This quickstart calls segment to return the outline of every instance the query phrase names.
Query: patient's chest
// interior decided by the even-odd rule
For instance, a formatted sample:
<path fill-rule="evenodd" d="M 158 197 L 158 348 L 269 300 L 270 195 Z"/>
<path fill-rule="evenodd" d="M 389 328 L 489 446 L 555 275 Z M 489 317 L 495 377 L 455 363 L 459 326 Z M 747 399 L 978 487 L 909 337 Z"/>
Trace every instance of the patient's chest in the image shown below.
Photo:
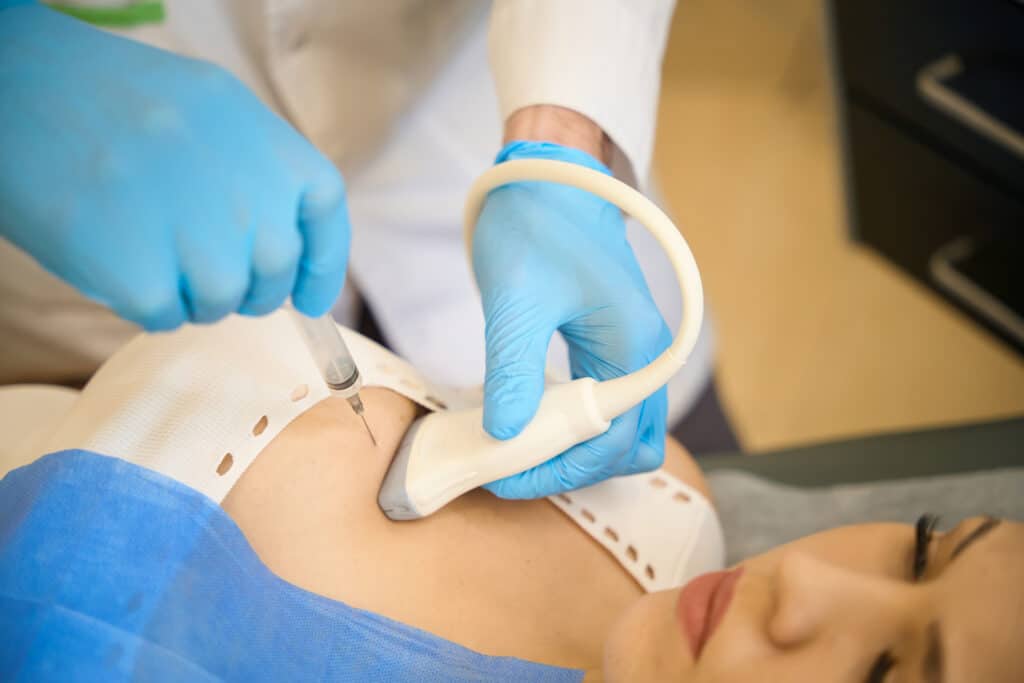
<path fill-rule="evenodd" d="M 472 492 L 426 520 L 398 523 L 387 520 L 376 506 L 376 496 L 391 455 L 415 414 L 415 405 L 390 391 L 366 390 L 363 398 L 380 446 L 377 450 L 346 418 L 347 404 L 327 400 L 298 418 L 266 448 L 223 502 L 224 509 L 237 521 L 263 561 L 280 576 L 307 589 L 389 616 L 488 654 L 512 655 L 548 663 L 579 666 L 594 662 L 610 624 L 643 591 L 607 552 L 547 501 L 502 501 L 483 491 Z"/>
<path fill-rule="evenodd" d="M 212 327 L 190 326 L 166 335 L 142 335 L 120 351 L 94 376 L 48 444 L 49 450 L 81 448 L 125 459 L 169 476 L 221 503 L 240 526 L 263 561 L 283 578 L 307 589 L 387 615 L 487 653 L 508 654 L 558 664 L 592 663 L 609 623 L 641 590 L 673 585 L 721 564 L 721 533 L 706 501 L 683 483 L 657 474 L 618 479 L 551 501 L 505 502 L 479 491 L 466 496 L 428 519 L 407 523 L 388 522 L 375 504 L 378 489 L 397 445 L 418 410 L 402 393 L 426 405 L 436 405 L 418 374 L 402 360 L 353 333 L 346 333 L 368 384 L 393 388 L 366 388 L 362 395 L 379 445 L 376 449 L 345 402 L 331 399 L 284 311 L 259 319 L 233 317 Z M 695 495 L 689 507 L 683 487 Z"/>

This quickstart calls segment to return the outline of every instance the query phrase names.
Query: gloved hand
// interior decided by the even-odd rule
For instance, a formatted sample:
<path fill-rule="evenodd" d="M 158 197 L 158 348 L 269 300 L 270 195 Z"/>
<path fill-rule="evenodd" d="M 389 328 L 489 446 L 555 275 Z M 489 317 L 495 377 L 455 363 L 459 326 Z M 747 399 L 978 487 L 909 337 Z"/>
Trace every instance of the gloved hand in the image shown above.
<path fill-rule="evenodd" d="M 0 233 L 58 276 L 122 316 L 152 330 L 172 329 L 186 321 L 211 322 L 235 311 L 256 315 L 273 311 L 291 294 L 298 309 L 313 316 L 327 311 L 344 282 L 350 233 L 342 179 L 332 164 L 290 126 L 266 108 L 245 86 L 220 68 L 107 34 L 39 5 L 15 6 L 0 10 L 0 220 Z"/>
<path fill-rule="evenodd" d="M 558 329 L 568 343 L 572 377 L 590 376 L 599 379 L 615 378 L 646 365 L 671 343 L 670 333 L 655 305 L 626 236 L 624 219 L 617 207 L 584 191 L 552 183 L 526 182 L 499 187 L 488 195 L 476 228 L 473 243 L 473 265 L 482 297 L 486 326 L 486 363 L 484 428 L 499 440 L 515 437 L 532 418 L 543 393 L 546 352 L 552 334 Z M 663 462 L 667 406 L 665 388 L 613 421 L 608 431 L 525 472 L 489 484 L 486 488 L 503 498 L 536 498 L 593 484 L 612 476 L 656 469 Z M 543 158 L 577 163 L 609 174 L 608 169 L 584 152 L 555 144 L 519 141 L 507 145 L 496 160 Z"/>

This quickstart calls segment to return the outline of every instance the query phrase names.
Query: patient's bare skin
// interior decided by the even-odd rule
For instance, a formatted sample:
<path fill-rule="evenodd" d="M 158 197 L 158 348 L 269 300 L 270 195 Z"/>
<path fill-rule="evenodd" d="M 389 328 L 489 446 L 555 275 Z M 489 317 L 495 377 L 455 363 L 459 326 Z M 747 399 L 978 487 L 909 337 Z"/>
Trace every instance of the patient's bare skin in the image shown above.
<path fill-rule="evenodd" d="M 685 681 L 689 683 L 744 683 L 754 681 L 813 681 L 957 683 L 1009 683 L 1024 680 L 1024 657 L 1019 646 L 1024 638 L 1024 524 L 981 516 L 966 519 L 942 532 L 936 531 L 921 545 L 913 527 L 903 524 L 863 524 L 832 529 L 797 540 L 741 562 L 742 573 L 725 615 L 697 658 L 683 644 L 677 613 L 678 590 L 649 594 L 637 601 L 617 624 L 606 648 L 605 675 L 609 681 Z"/>
<path fill-rule="evenodd" d="M 345 401 L 328 398 L 292 422 L 260 455 L 223 502 L 224 509 L 235 519 L 263 561 L 282 578 L 310 590 L 399 620 L 487 654 L 514 656 L 545 663 L 591 669 L 600 667 L 602 643 L 616 618 L 643 593 L 631 578 L 602 548 L 546 501 L 503 501 L 484 491 L 473 491 L 429 518 L 415 522 L 391 523 L 375 503 L 379 486 L 403 435 L 420 410 L 412 402 L 388 390 L 368 388 L 361 393 L 379 447 L 374 448 L 361 424 Z M 667 467 L 684 481 L 707 492 L 700 471 L 677 443 L 668 445 Z"/>
<path fill-rule="evenodd" d="M 377 489 L 397 444 L 417 411 L 408 401 L 388 391 L 368 390 L 364 399 L 381 447 L 375 450 L 346 404 L 327 400 L 297 419 L 259 457 L 223 503 L 271 569 L 300 586 L 398 619 L 489 654 L 501 654 L 586 669 L 593 680 L 707 682 L 780 680 L 793 681 L 1020 681 L 1024 671 L 1018 645 L 1024 633 L 1024 525 L 981 517 L 969 519 L 918 549 L 914 528 L 898 523 L 848 526 L 807 537 L 741 562 L 741 576 L 723 619 L 697 657 L 679 616 L 679 589 L 645 595 L 602 549 L 545 501 L 508 502 L 474 491 L 430 518 L 412 523 L 391 523 L 376 508 Z M 667 465 L 679 477 L 703 487 L 694 463 L 672 443 Z M 915 574 L 915 556 L 923 569 Z"/>

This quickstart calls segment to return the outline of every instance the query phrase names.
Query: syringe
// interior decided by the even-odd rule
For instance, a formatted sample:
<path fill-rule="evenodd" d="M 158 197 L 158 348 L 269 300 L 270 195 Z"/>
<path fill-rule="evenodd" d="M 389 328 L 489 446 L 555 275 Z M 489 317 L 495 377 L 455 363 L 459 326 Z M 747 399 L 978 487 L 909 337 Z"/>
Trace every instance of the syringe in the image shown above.
<path fill-rule="evenodd" d="M 315 319 L 307 316 L 294 309 L 290 310 L 295 321 L 316 365 L 332 395 L 344 397 L 351 406 L 354 412 L 361 418 L 373 444 L 377 445 L 375 438 L 366 421 L 364 407 L 359 395 L 362 386 L 360 373 L 332 318 L 328 313 Z"/>

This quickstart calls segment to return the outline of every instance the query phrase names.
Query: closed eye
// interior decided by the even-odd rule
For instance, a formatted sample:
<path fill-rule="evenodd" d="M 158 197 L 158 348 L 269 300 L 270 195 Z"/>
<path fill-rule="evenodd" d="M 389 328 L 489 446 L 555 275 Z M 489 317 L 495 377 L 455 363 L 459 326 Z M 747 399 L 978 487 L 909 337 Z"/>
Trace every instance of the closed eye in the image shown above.
<path fill-rule="evenodd" d="M 912 577 L 914 581 L 919 581 L 923 576 L 927 568 L 929 551 L 934 534 L 934 529 L 939 520 L 938 516 L 930 514 L 924 514 L 917 521 L 915 527 L 915 540 L 912 559 Z"/>
<path fill-rule="evenodd" d="M 923 577 L 928 565 L 929 550 L 934 536 L 934 529 L 938 522 L 938 516 L 930 514 L 924 514 L 916 521 L 914 543 L 911 559 L 911 576 L 914 581 L 918 581 Z M 896 659 L 890 651 L 886 650 L 877 657 L 867 675 L 866 683 L 883 683 L 887 675 L 896 665 Z"/>
<path fill-rule="evenodd" d="M 883 683 L 884 679 L 890 670 L 895 666 L 896 660 L 889 651 L 883 651 L 875 661 L 866 678 L 866 683 Z"/>

